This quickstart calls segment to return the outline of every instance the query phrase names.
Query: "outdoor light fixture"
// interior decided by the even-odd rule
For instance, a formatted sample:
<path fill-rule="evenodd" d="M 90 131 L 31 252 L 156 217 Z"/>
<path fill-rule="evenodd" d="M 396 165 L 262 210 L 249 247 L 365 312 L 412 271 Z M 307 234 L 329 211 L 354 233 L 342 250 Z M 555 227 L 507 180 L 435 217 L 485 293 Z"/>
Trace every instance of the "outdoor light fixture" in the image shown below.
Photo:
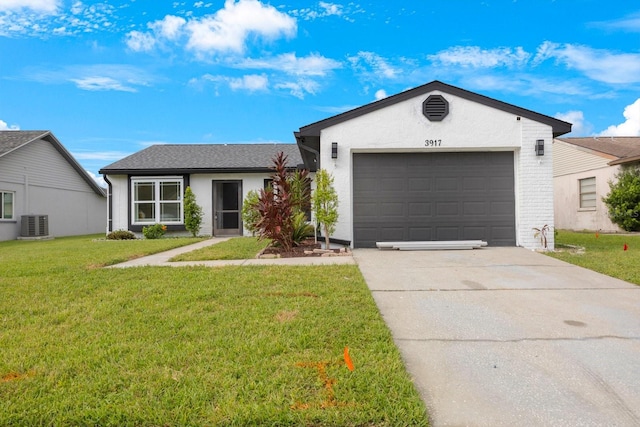
<path fill-rule="evenodd" d="M 338 157 L 338 143 L 336 142 L 332 142 L 331 151 L 331 158 L 333 159 L 337 159 Z"/>
<path fill-rule="evenodd" d="M 544 154 L 544 140 L 536 140 L 535 148 L 536 156 L 543 156 Z"/>

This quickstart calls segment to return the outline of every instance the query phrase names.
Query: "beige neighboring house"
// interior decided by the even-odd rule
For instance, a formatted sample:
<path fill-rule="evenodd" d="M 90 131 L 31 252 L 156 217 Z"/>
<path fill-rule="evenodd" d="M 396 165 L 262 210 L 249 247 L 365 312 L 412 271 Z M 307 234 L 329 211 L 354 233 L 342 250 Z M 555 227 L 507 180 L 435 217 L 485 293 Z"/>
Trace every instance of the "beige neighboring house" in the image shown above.
<path fill-rule="evenodd" d="M 640 137 L 600 137 L 572 138 L 554 138 L 553 148 L 554 152 L 553 164 L 555 219 L 555 229 L 590 230 L 608 232 L 618 232 L 623 231 L 609 219 L 607 206 L 602 200 L 610 191 L 609 181 L 615 181 L 615 176 L 623 167 L 640 164 Z"/>

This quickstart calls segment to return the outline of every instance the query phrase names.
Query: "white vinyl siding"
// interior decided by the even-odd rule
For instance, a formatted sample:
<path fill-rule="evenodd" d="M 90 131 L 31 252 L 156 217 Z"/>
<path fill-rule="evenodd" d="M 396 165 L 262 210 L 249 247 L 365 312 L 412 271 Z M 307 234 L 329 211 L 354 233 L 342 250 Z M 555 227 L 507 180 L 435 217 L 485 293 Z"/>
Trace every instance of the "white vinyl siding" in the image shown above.
<path fill-rule="evenodd" d="M 590 178 L 581 179 L 579 180 L 580 200 L 580 208 L 595 209 L 596 207 L 596 181 L 595 177 L 588 177 Z"/>
<path fill-rule="evenodd" d="M 0 220 L 14 220 L 14 192 L 0 191 Z"/>
<path fill-rule="evenodd" d="M 132 178 L 132 216 L 134 224 L 151 224 L 155 223 L 170 224 L 183 224 L 183 179 L 175 177 L 169 177 L 165 178 Z"/>

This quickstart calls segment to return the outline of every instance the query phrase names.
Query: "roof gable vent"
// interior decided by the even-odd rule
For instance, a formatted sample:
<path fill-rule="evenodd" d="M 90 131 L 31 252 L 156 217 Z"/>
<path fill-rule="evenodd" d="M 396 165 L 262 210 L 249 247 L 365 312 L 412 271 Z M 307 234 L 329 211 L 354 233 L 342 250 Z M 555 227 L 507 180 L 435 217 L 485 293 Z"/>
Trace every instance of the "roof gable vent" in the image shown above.
<path fill-rule="evenodd" d="M 439 95 L 430 95 L 423 103 L 423 114 L 431 121 L 442 121 L 448 114 L 449 110 L 449 106 L 448 102 L 443 96 Z"/>

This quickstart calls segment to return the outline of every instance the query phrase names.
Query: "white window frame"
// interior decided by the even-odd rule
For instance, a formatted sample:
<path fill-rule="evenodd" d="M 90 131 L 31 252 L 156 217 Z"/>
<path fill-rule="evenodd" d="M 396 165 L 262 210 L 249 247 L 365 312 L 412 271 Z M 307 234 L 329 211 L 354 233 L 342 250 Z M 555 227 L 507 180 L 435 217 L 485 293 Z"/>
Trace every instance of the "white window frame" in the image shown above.
<path fill-rule="evenodd" d="M 596 210 L 597 198 L 596 176 L 583 178 L 578 180 L 579 194 L 579 209 L 584 210 Z M 585 191 L 584 187 L 588 187 L 589 191 Z"/>
<path fill-rule="evenodd" d="M 131 216 L 133 225 L 149 225 L 159 223 L 166 225 L 180 225 L 184 224 L 184 178 L 180 176 L 163 176 L 161 177 L 132 177 L 130 185 L 131 197 Z M 141 183 L 150 183 L 154 185 L 154 199 L 146 202 L 154 204 L 154 209 L 155 217 L 141 221 L 138 214 L 136 207 L 139 202 L 136 199 L 136 185 Z M 170 221 L 162 220 L 159 216 L 161 209 L 161 205 L 165 203 L 179 203 L 179 219 L 176 221 Z M 179 183 L 178 200 L 168 200 L 166 201 L 160 200 L 160 189 L 162 183 Z"/>
<path fill-rule="evenodd" d="M 0 221 L 16 221 L 15 216 L 15 191 L 10 191 L 0 190 Z M 11 195 L 11 211 L 9 217 L 4 210 L 4 201 L 5 195 Z"/>

